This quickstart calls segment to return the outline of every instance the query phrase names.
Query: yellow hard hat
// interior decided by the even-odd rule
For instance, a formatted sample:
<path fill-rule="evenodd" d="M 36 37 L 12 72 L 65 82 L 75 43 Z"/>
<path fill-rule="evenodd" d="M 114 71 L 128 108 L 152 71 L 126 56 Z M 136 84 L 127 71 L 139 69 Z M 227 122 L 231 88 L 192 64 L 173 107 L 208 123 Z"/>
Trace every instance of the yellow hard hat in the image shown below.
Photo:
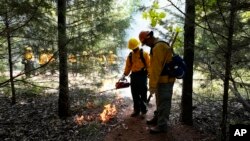
<path fill-rule="evenodd" d="M 44 51 L 44 48 L 40 48 L 39 51 L 42 52 Z"/>
<path fill-rule="evenodd" d="M 82 55 L 87 55 L 87 53 L 88 52 L 84 51 L 83 50 Z"/>
<path fill-rule="evenodd" d="M 32 49 L 32 48 L 28 46 L 24 48 L 28 51 L 31 51 Z"/>
<path fill-rule="evenodd" d="M 136 38 L 131 38 L 128 42 L 128 48 L 132 50 L 133 50 L 139 47 L 140 43 Z"/>

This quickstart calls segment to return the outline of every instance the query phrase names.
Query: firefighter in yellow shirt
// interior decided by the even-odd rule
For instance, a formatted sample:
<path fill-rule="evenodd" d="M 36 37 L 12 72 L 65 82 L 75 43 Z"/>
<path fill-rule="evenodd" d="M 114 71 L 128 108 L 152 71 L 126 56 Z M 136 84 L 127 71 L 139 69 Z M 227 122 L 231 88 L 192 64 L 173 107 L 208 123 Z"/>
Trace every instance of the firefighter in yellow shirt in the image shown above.
<path fill-rule="evenodd" d="M 48 62 L 48 56 L 45 50 L 46 49 L 41 48 L 39 54 L 39 64 L 41 68 L 40 69 L 40 74 L 45 74 L 46 73 L 46 69 L 44 65 Z"/>
<path fill-rule="evenodd" d="M 34 74 L 34 70 L 33 72 L 31 72 L 34 68 L 33 64 L 34 66 L 34 55 L 32 51 L 32 48 L 28 46 L 26 46 L 25 49 L 23 56 L 22 63 L 24 64 L 24 68 L 25 74 L 27 77 L 30 77 L 31 74 Z"/>
<path fill-rule="evenodd" d="M 84 62 L 88 60 L 88 52 L 87 51 L 83 51 L 82 54 L 82 61 Z"/>
<path fill-rule="evenodd" d="M 70 55 L 69 53 L 68 59 L 69 63 L 70 63 L 72 68 L 72 72 L 73 76 L 77 76 L 77 70 L 78 72 L 77 68 L 78 70 L 77 65 L 77 59 L 76 55 L 71 53 Z"/>
<path fill-rule="evenodd" d="M 101 75 L 106 73 L 107 69 L 107 59 L 103 52 L 104 51 L 99 51 L 98 54 L 98 58 L 97 58 L 100 68 L 100 73 Z"/>
<path fill-rule="evenodd" d="M 109 66 L 109 71 L 110 69 L 112 73 L 113 70 L 115 70 L 119 69 L 117 67 L 117 56 L 112 52 L 114 51 L 109 51 L 109 53 L 107 57 L 107 61 Z"/>
<path fill-rule="evenodd" d="M 106 66 L 106 63 L 107 59 L 104 55 L 102 51 L 100 51 L 96 54 L 98 54 L 98 61 L 102 66 Z"/>
<path fill-rule="evenodd" d="M 82 53 L 81 60 L 82 69 L 85 71 L 87 69 L 87 65 L 89 62 L 88 61 L 90 56 L 89 56 L 87 51 L 83 51 Z"/>
<path fill-rule="evenodd" d="M 151 125 L 155 125 L 154 126 L 150 128 L 150 133 L 154 134 L 157 133 L 165 132 L 168 130 L 167 127 L 171 106 L 171 102 L 173 91 L 173 87 L 175 80 L 175 78 L 167 75 L 162 75 L 163 65 L 164 67 L 164 62 L 170 62 L 172 59 L 172 55 L 173 53 L 169 45 L 165 42 L 154 36 L 153 31 L 141 31 L 139 35 L 139 38 L 142 44 L 144 44 L 150 47 L 151 48 L 150 55 L 150 69 L 149 84 L 149 88 L 150 94 L 155 94 L 156 100 L 156 109 L 154 117 L 150 120 L 147 121 L 147 124 Z"/>
<path fill-rule="evenodd" d="M 51 48 L 48 48 L 47 51 L 47 57 L 49 62 L 49 66 L 51 74 L 52 76 L 54 74 L 56 70 L 55 71 L 56 65 L 56 61 L 53 53 Z"/>
<path fill-rule="evenodd" d="M 123 75 L 121 79 L 123 79 L 130 74 L 131 81 L 131 90 L 133 101 L 133 108 L 134 110 L 130 117 L 135 117 L 141 114 L 144 117 L 147 112 L 147 108 L 146 104 L 147 98 L 147 81 L 148 71 L 150 64 L 150 58 L 148 53 L 139 48 L 140 42 L 135 38 L 131 38 L 128 42 L 128 47 L 131 51 L 126 60 L 126 64 L 125 69 Z"/>

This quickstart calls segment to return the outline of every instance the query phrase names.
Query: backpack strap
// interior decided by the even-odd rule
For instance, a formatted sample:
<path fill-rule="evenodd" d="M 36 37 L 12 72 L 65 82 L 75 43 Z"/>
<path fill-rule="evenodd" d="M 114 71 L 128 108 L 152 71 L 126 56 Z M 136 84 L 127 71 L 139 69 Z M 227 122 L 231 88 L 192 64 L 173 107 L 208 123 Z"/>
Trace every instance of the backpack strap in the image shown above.
<path fill-rule="evenodd" d="M 140 49 L 140 58 L 142 61 L 146 69 L 147 66 L 146 65 L 145 57 L 144 59 L 143 53 L 143 49 Z"/>
<path fill-rule="evenodd" d="M 145 57 L 144 59 L 143 53 L 143 49 L 140 49 L 140 58 L 142 61 L 146 69 L 147 66 L 146 65 Z M 132 63 L 132 50 L 129 54 L 129 58 L 131 65 Z"/>
<path fill-rule="evenodd" d="M 132 50 L 129 54 L 130 65 L 131 63 L 132 65 Z"/>
<path fill-rule="evenodd" d="M 152 55 L 153 55 L 153 51 L 152 51 L 156 44 L 162 42 L 168 45 L 169 46 L 170 46 L 168 42 L 161 40 L 160 40 L 156 42 L 152 48 L 151 46 L 150 53 Z"/>

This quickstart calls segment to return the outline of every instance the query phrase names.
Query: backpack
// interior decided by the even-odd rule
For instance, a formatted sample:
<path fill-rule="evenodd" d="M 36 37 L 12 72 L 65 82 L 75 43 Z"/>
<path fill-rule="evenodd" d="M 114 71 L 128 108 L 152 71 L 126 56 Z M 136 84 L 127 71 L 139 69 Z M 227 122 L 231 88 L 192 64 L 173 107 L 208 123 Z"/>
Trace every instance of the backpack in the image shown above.
<path fill-rule="evenodd" d="M 167 75 L 171 77 L 174 77 L 178 79 L 181 79 L 185 76 L 186 70 L 187 69 L 186 64 L 182 57 L 177 54 L 172 50 L 173 54 L 172 59 L 172 61 L 168 63 L 165 63 L 161 73 L 161 76 Z M 159 42 L 163 42 L 169 45 L 167 42 L 163 41 L 159 41 Z"/>
<path fill-rule="evenodd" d="M 140 49 L 140 58 L 142 61 L 146 69 L 146 63 L 145 59 L 143 55 L 143 49 Z M 130 52 L 129 57 L 130 62 L 132 65 L 132 52 Z"/>
<path fill-rule="evenodd" d="M 183 59 L 182 57 L 181 57 L 177 54 L 173 54 L 172 61 L 168 63 L 165 63 L 165 64 L 161 73 L 161 75 L 169 75 L 170 77 L 174 77 L 178 79 L 182 79 L 184 76 L 186 72 L 186 64 Z"/>

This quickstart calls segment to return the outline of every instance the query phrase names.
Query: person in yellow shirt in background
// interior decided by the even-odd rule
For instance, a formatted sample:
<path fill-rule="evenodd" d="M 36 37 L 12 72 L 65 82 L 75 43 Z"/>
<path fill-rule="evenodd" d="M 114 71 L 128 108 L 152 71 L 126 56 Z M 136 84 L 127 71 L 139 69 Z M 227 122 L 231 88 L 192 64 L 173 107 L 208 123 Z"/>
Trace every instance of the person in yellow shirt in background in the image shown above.
<path fill-rule="evenodd" d="M 156 133 L 167 132 L 167 125 L 168 123 L 171 106 L 171 102 L 173 91 L 173 87 L 175 80 L 175 78 L 167 75 L 162 75 L 162 73 L 163 67 L 165 62 L 168 63 L 172 60 L 172 55 L 173 53 L 170 47 L 167 43 L 162 41 L 158 38 L 154 37 L 153 32 L 154 31 L 141 31 L 139 35 L 139 38 L 142 44 L 144 44 L 150 47 L 151 48 L 150 55 L 150 69 L 149 84 L 149 88 L 150 94 L 155 94 L 156 100 L 156 109 L 154 117 L 150 120 L 147 121 L 147 124 L 151 125 L 155 125 L 154 126 L 150 128 L 150 133 L 154 134 Z"/>
<path fill-rule="evenodd" d="M 130 117 L 135 117 L 140 115 L 140 112 L 143 117 L 144 117 L 147 112 L 147 108 L 146 104 L 147 98 L 147 81 L 148 71 L 150 64 L 150 58 L 148 53 L 139 48 L 140 42 L 135 38 L 131 38 L 128 42 L 128 48 L 133 51 L 131 51 L 126 60 L 126 64 L 125 69 L 123 75 L 121 79 L 125 79 L 125 76 L 128 76 L 130 73 L 131 81 L 130 79 L 131 85 L 131 90 L 133 101 L 133 112 Z"/>
<path fill-rule="evenodd" d="M 107 59 L 102 50 L 100 51 L 98 51 L 97 55 L 98 53 L 98 58 L 97 58 L 100 68 L 100 74 L 102 75 L 106 73 L 107 71 Z"/>
<path fill-rule="evenodd" d="M 55 74 L 55 73 L 56 69 L 55 71 L 56 66 L 56 62 L 53 52 L 51 48 L 48 48 L 47 51 L 47 55 L 49 63 L 49 64 L 51 75 Z"/>
<path fill-rule="evenodd" d="M 24 64 L 24 68 L 25 74 L 27 77 L 30 77 L 31 74 L 33 74 L 35 73 L 30 71 L 33 69 L 34 69 L 34 55 L 32 51 L 32 48 L 28 46 L 27 47 L 26 45 L 25 50 L 23 55 L 22 64 Z"/>
<path fill-rule="evenodd" d="M 73 76 L 77 76 L 77 70 L 78 72 L 77 63 L 77 59 L 76 55 L 71 53 L 70 55 L 69 53 L 68 59 L 69 63 L 70 63 L 72 68 L 72 72 Z"/>
<path fill-rule="evenodd" d="M 82 57 L 81 61 L 82 63 L 86 63 L 86 61 L 88 61 L 89 56 L 87 51 L 83 51 L 82 53 Z"/>
<path fill-rule="evenodd" d="M 83 51 L 82 53 L 81 60 L 81 70 L 83 70 L 83 73 L 85 76 L 86 72 L 87 67 L 88 69 L 89 60 L 90 56 L 89 56 L 87 51 Z"/>
<path fill-rule="evenodd" d="M 40 69 L 40 74 L 45 74 L 46 73 L 46 69 L 45 66 L 42 65 L 45 65 L 48 61 L 48 56 L 44 48 L 42 48 L 38 51 L 40 51 L 39 54 L 39 64 L 41 68 Z"/>
<path fill-rule="evenodd" d="M 114 51 L 109 51 L 109 53 L 107 57 L 107 61 L 109 66 L 109 70 L 110 70 L 112 74 L 113 72 L 113 71 L 118 69 L 117 66 L 117 56 L 112 52 Z"/>

